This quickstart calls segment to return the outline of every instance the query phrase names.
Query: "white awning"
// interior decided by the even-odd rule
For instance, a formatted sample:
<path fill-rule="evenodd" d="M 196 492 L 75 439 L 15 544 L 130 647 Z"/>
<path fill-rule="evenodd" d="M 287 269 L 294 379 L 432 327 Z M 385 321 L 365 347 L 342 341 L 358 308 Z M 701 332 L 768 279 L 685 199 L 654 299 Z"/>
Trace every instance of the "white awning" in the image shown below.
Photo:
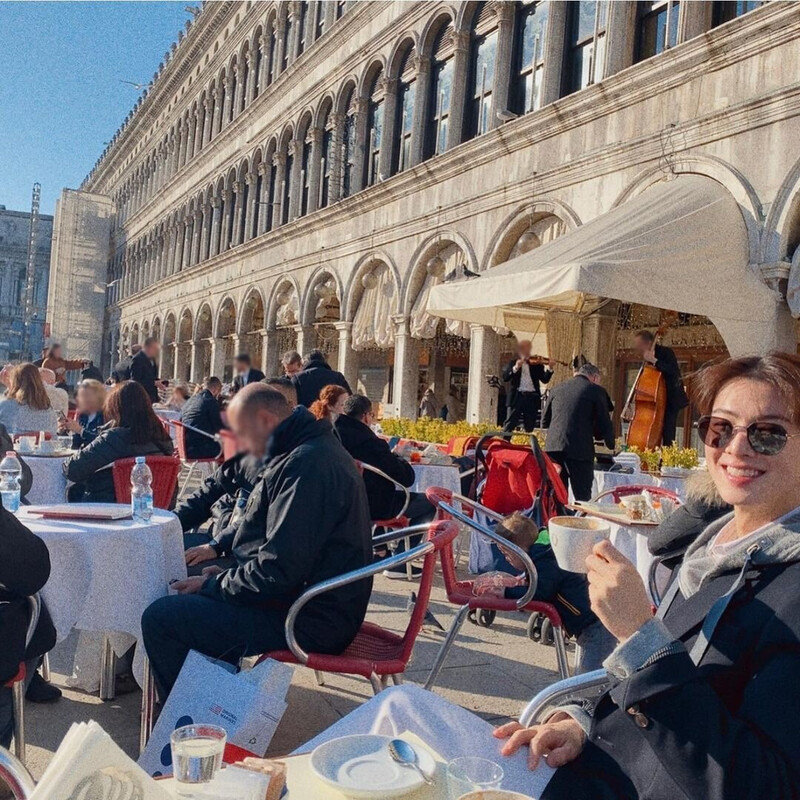
<path fill-rule="evenodd" d="M 542 331 L 545 313 L 550 310 L 570 311 L 584 315 L 596 310 L 606 298 L 710 317 L 733 353 L 761 351 L 775 347 L 780 339 L 779 320 L 784 309 L 776 296 L 750 268 L 747 229 L 737 202 L 723 186 L 712 179 L 697 175 L 683 175 L 656 184 L 627 202 L 551 242 L 492 269 L 478 278 L 435 286 L 430 290 L 428 311 L 435 315 L 493 327 L 505 327 L 517 333 Z"/>

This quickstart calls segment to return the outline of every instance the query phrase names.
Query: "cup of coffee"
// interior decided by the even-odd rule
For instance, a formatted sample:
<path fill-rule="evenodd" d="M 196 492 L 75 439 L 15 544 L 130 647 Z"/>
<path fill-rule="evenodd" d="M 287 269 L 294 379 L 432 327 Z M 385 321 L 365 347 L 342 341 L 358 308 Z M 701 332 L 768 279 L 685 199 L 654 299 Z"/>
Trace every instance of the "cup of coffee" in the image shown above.
<path fill-rule="evenodd" d="M 560 516 L 551 518 L 548 526 L 550 542 L 558 564 L 563 569 L 570 572 L 583 573 L 587 572 L 585 561 L 596 544 L 610 536 L 610 526 L 601 520 L 589 517 Z"/>

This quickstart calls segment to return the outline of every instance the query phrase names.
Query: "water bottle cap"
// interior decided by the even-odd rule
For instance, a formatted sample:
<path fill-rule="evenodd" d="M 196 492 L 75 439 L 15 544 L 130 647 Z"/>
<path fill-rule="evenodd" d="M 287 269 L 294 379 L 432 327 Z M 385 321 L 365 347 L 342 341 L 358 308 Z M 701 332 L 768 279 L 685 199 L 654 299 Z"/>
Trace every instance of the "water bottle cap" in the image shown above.
<path fill-rule="evenodd" d="M 138 464 L 143 464 L 147 461 L 146 460 L 144 456 L 139 456 L 135 458 L 135 463 Z"/>
<path fill-rule="evenodd" d="M 12 450 L 13 451 L 6 451 L 6 457 L 16 457 L 16 452 Z"/>

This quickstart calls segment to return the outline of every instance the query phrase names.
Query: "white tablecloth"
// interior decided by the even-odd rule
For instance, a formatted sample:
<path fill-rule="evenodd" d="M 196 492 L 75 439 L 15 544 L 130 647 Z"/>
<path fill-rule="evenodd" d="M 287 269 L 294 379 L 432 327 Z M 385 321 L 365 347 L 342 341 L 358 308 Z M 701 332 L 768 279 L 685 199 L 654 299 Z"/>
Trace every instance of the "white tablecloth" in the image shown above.
<path fill-rule="evenodd" d="M 685 499 L 685 488 L 686 480 L 682 478 L 668 477 L 654 477 L 647 473 L 639 473 L 631 474 L 601 471 L 595 470 L 592 494 L 593 498 L 606 491 L 625 485 L 640 485 L 655 486 L 675 492 L 681 500 Z"/>
<path fill-rule="evenodd" d="M 459 468 L 455 465 L 445 465 L 441 466 L 421 464 L 412 464 L 416 479 L 409 491 L 424 493 L 427 488 L 435 486 L 447 489 L 457 494 L 461 494 L 461 486 L 459 474 Z"/>
<path fill-rule="evenodd" d="M 50 457 L 30 455 L 23 455 L 24 462 L 30 467 L 33 478 L 31 489 L 25 498 L 32 504 L 57 504 L 66 502 L 65 494 L 67 485 L 67 481 L 63 473 L 63 465 L 69 456 L 57 457 Z"/>
<path fill-rule="evenodd" d="M 45 542 L 50 553 L 51 573 L 42 595 L 53 620 L 60 642 L 73 630 L 126 633 L 138 642 L 134 663 L 134 674 L 141 684 L 142 668 L 141 615 L 153 601 L 167 594 L 170 580 L 186 578 L 182 530 L 177 517 L 170 512 L 156 509 L 150 522 L 127 520 L 108 522 L 45 520 L 30 514 L 36 507 L 22 507 L 18 515 L 21 521 Z"/>

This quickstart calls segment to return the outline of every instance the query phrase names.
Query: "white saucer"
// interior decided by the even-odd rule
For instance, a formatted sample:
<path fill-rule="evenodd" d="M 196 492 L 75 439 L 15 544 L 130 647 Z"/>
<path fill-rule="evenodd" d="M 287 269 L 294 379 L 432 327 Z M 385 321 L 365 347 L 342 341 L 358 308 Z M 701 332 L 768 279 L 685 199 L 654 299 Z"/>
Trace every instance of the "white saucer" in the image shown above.
<path fill-rule="evenodd" d="M 408 794 L 423 785 L 423 779 L 413 767 L 393 762 L 388 750 L 389 737 L 376 735 L 353 735 L 332 740 L 316 748 L 311 755 L 310 763 L 313 771 L 321 780 L 342 792 L 348 797 L 374 800 L 399 797 Z M 426 775 L 432 776 L 436 766 L 434 758 L 426 749 L 415 745 L 420 767 Z"/>

